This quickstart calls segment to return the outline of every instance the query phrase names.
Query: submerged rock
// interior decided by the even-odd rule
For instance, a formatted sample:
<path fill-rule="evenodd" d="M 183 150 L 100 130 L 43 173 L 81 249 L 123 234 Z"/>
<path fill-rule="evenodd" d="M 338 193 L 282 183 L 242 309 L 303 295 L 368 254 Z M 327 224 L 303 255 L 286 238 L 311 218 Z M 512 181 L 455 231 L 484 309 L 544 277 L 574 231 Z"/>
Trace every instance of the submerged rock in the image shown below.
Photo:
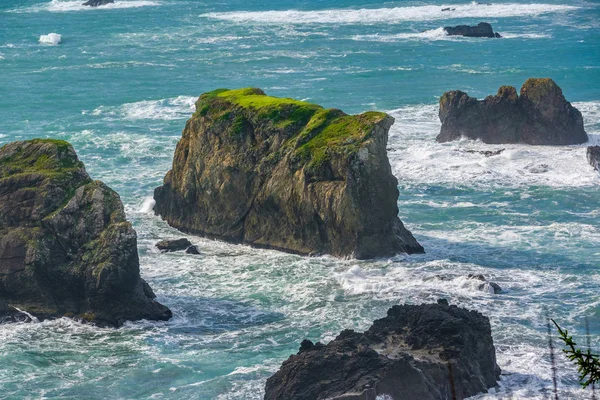
<path fill-rule="evenodd" d="M 267 96 L 259 89 L 250 88 L 235 90 L 222 89 L 203 94 L 196 103 L 196 112 L 187 123 L 176 149 L 172 168 L 165 177 L 164 185 L 154 190 L 155 212 L 172 226 L 181 230 L 227 241 L 303 254 L 327 254 L 365 258 L 394 255 L 399 252 L 418 253 L 424 250 L 398 218 L 398 195 L 397 180 L 392 174 L 386 151 L 388 131 L 395 120 L 385 113 L 372 112 L 351 116 L 335 109 L 324 109 L 317 105 L 295 100 Z"/>
<path fill-rule="evenodd" d="M 498 294 L 502 293 L 502 289 L 499 285 L 494 282 L 488 281 L 483 275 L 479 274 L 469 274 L 468 277 L 470 279 L 481 281 L 482 283 L 478 285 L 478 290 L 488 292 L 494 294 Z"/>
<path fill-rule="evenodd" d="M 437 304 L 393 306 L 388 312 L 386 317 L 378 320 L 364 333 L 358 333 L 351 330 L 342 331 L 338 337 L 327 345 L 304 340 L 297 355 L 293 355 L 283 363 L 279 371 L 267 380 L 264 400 L 287 399 L 291 400 L 354 399 L 364 400 L 386 395 L 395 399 L 412 400 L 436 400 L 448 398 L 463 399 L 485 391 L 495 386 L 501 372 L 497 364 L 489 320 L 479 313 L 448 305 L 447 301 L 441 299 Z"/>
<path fill-rule="evenodd" d="M 588 139 L 584 127 L 581 113 L 564 98 L 561 90 L 551 78 L 530 78 L 524 83 L 518 96 L 515 87 L 503 85 L 495 96 L 489 96 L 481 101 L 471 97 L 461 91 L 452 91 L 444 93 L 440 100 L 439 117 L 442 123 L 440 134 L 435 138 L 439 142 L 446 142 L 463 138 L 476 139 L 491 144 L 522 143 L 536 145 L 564 145 L 585 143 Z"/>
<path fill-rule="evenodd" d="M 593 168 L 597 171 L 600 171 L 600 146 L 588 146 L 586 152 L 588 161 Z"/>
<path fill-rule="evenodd" d="M 86 6 L 95 7 L 103 6 L 109 4 L 113 4 L 114 2 L 114 0 L 88 0 L 88 1 L 82 4 L 82 5 Z"/>
<path fill-rule="evenodd" d="M 501 38 L 501 35 L 498 33 L 493 31 L 491 24 L 485 22 L 481 22 L 476 26 L 460 25 L 453 27 L 444 27 L 444 30 L 450 35 L 462 36 L 469 37 L 478 37 L 497 38 Z M 452 11 L 449 9 L 444 9 L 441 11 Z"/>
<path fill-rule="evenodd" d="M 36 139 L 28 141 L 10 143 L 0 148 L 0 300 L 7 304 L 10 310 L 19 309 L 41 319 L 64 316 L 70 316 L 104 325 L 120 326 L 125 320 L 149 319 L 164 320 L 171 318 L 170 310 L 154 300 L 155 296 L 148 284 L 140 278 L 136 233 L 125 217 L 123 206 L 118 194 L 99 181 L 92 181 L 70 145 L 65 141 Z"/>
<path fill-rule="evenodd" d="M 160 251 L 165 252 L 171 252 L 184 250 L 190 254 L 200 254 L 199 250 L 189 240 L 185 238 L 170 240 L 164 240 L 159 242 L 155 245 Z"/>

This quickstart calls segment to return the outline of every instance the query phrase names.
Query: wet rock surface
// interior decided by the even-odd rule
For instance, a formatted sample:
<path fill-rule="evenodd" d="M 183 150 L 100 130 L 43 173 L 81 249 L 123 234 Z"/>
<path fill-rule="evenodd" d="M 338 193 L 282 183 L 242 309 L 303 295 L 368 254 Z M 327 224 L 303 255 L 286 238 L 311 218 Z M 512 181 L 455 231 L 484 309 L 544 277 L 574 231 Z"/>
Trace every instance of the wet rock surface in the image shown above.
<path fill-rule="evenodd" d="M 5 316 L 14 315 L 14 310 L 19 309 L 41 320 L 54 317 L 67 316 L 104 325 L 120 326 L 125 320 L 150 319 L 165 320 L 171 317 L 171 311 L 154 300 L 155 296 L 148 284 L 140 278 L 136 231 L 127 220 L 118 194 L 99 181 L 92 181 L 68 142 L 46 139 L 36 139 L 28 141 L 10 143 L 0 148 L 0 301 L 8 306 L 4 308 Z"/>

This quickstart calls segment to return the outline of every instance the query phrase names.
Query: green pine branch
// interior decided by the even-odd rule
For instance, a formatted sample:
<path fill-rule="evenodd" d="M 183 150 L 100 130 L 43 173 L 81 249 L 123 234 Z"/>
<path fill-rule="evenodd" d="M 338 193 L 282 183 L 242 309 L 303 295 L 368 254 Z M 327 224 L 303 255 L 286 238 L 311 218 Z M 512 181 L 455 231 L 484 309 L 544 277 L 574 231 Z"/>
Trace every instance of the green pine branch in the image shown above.
<path fill-rule="evenodd" d="M 577 344 L 573 339 L 573 337 L 568 335 L 568 331 L 562 329 L 553 319 L 552 321 L 558 330 L 561 339 L 565 344 L 567 348 L 562 350 L 570 361 L 575 363 L 578 369 L 580 384 L 585 388 L 593 384 L 600 382 L 600 355 L 596 354 L 593 354 L 589 348 L 585 352 L 578 348 L 576 348 Z"/>

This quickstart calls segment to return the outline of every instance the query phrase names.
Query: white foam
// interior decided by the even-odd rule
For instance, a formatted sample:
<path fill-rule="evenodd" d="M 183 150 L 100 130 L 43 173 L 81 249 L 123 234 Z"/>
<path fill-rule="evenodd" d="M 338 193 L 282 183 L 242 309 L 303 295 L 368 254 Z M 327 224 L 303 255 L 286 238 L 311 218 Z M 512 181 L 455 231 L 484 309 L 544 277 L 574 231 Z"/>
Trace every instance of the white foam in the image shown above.
<path fill-rule="evenodd" d="M 478 141 L 462 140 L 446 143 L 438 143 L 434 141 L 440 129 L 437 105 L 408 106 L 389 112 L 397 120 L 390 130 L 388 155 L 394 173 L 401 182 L 420 184 L 462 184 L 466 181 L 475 186 L 498 187 L 505 186 L 509 187 L 538 186 L 571 187 L 596 185 L 600 184 L 600 177 L 588 164 L 585 153 L 587 145 L 600 142 L 600 102 L 573 103 L 583 114 L 587 132 L 590 138 L 590 143 L 580 146 L 532 146 L 515 144 L 511 145 L 489 145 Z M 478 152 L 505 149 L 497 156 L 488 157 Z M 476 151 L 470 153 L 464 150 Z"/>
<path fill-rule="evenodd" d="M 51 2 L 38 4 L 28 7 L 9 10 L 9 12 L 23 13 L 30 12 L 39 12 L 43 11 L 56 12 L 70 12 L 75 11 L 98 10 L 117 9 L 134 8 L 148 6 L 157 6 L 161 4 L 159 1 L 143 0 L 117 0 L 113 3 L 98 7 L 83 6 L 84 0 L 79 0 L 75 1 L 71 0 L 52 0 Z"/>
<path fill-rule="evenodd" d="M 54 33 L 50 33 L 46 35 L 41 35 L 39 38 L 39 42 L 43 44 L 52 45 L 57 45 L 61 43 L 62 37 L 60 34 Z"/>
<path fill-rule="evenodd" d="M 154 197 L 146 197 L 138 211 L 138 212 L 143 213 L 151 213 L 153 210 L 156 203 L 156 201 L 152 198 Z"/>
<path fill-rule="evenodd" d="M 353 40 L 360 41 L 389 42 L 394 42 L 402 40 L 411 39 L 443 40 L 455 40 L 459 36 L 449 36 L 442 26 L 436 29 L 423 31 L 424 32 L 416 32 L 402 33 L 390 35 L 371 34 L 369 35 L 356 35 L 352 37 Z"/>
<path fill-rule="evenodd" d="M 197 97 L 187 96 L 177 96 L 179 97 L 157 100 L 148 100 L 132 103 L 127 103 L 117 107 L 109 106 L 101 106 L 93 110 L 90 114 L 98 116 L 117 117 L 125 119 L 134 120 L 148 119 L 153 120 L 173 120 L 189 118 L 194 111 Z M 84 114 L 89 113 L 84 110 Z"/>
<path fill-rule="evenodd" d="M 467 18 L 489 18 L 512 17 L 535 16 L 548 13 L 565 12 L 577 9 L 578 7 L 566 5 L 544 4 L 537 3 L 531 4 L 508 3 L 500 4 L 482 5 L 470 3 L 459 5 L 453 5 L 454 11 L 441 11 L 444 6 L 420 6 L 368 9 L 338 9 L 307 11 L 292 10 L 280 11 L 213 12 L 201 15 L 204 17 L 240 23 L 283 24 L 358 24 L 397 23 L 405 21 L 422 21 Z"/>

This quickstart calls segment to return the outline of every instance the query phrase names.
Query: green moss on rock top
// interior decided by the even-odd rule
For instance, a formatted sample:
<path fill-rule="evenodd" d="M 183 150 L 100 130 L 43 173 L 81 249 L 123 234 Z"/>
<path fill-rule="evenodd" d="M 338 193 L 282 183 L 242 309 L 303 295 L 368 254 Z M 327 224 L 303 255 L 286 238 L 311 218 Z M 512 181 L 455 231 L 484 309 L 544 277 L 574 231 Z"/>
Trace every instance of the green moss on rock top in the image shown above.
<path fill-rule="evenodd" d="M 295 147 L 295 154 L 304 160 L 319 164 L 330 151 L 349 153 L 356 152 L 362 143 L 370 137 L 376 124 L 386 118 L 387 114 L 380 112 L 368 112 L 358 115 L 348 115 L 337 109 L 326 109 L 316 104 L 293 99 L 268 96 L 259 88 L 244 88 L 235 90 L 219 89 L 203 94 L 196 104 L 195 117 L 207 117 L 217 122 L 230 121 L 232 135 L 240 135 L 241 131 L 240 116 L 231 111 L 236 109 L 242 111 L 244 118 L 257 124 L 269 124 L 278 129 L 289 130 L 287 145 Z"/>
<path fill-rule="evenodd" d="M 11 143 L 0 148 L 0 178 L 28 173 L 38 173 L 50 177 L 55 177 L 63 175 L 83 169 L 83 164 L 78 159 L 75 152 L 70 144 L 66 141 L 51 139 L 33 139 L 31 140 Z"/>

